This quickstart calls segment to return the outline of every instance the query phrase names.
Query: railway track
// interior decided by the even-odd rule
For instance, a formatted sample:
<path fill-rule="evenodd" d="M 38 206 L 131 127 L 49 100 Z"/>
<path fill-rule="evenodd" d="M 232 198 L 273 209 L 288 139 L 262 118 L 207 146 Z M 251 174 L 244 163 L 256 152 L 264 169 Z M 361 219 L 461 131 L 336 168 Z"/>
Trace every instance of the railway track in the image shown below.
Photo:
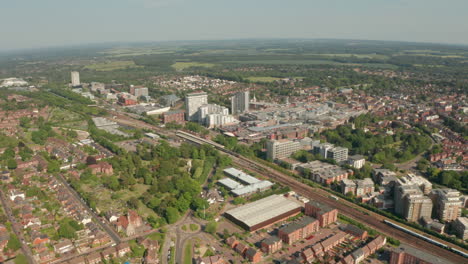
<path fill-rule="evenodd" d="M 352 203 L 344 200 L 337 201 L 329 198 L 329 193 L 323 190 L 309 186 L 289 176 L 279 172 L 269 167 L 233 153 L 216 143 L 195 136 L 185 132 L 181 133 L 177 131 L 177 135 L 198 144 L 210 144 L 231 157 L 236 165 L 253 171 L 267 178 L 269 178 L 289 187 L 294 191 L 312 200 L 316 200 L 330 206 L 338 209 L 340 213 L 355 220 L 363 223 L 375 229 L 381 233 L 387 236 L 393 237 L 399 240 L 403 243 L 410 245 L 428 253 L 453 262 L 454 263 L 467 263 L 467 259 L 464 257 L 425 241 L 417 238 L 398 229 L 391 228 L 382 221 L 388 218 L 381 215 L 371 212 Z M 442 242 L 458 249 L 463 250 L 459 247 L 443 240 Z"/>
<path fill-rule="evenodd" d="M 404 243 L 419 249 L 428 253 L 450 261 L 454 263 L 467 263 L 467 259 L 459 255 L 417 238 L 397 229 L 391 228 L 382 221 L 388 218 L 365 209 L 350 202 L 342 200 L 336 201 L 329 198 L 329 193 L 323 190 L 309 186 L 287 175 L 285 175 L 269 167 L 233 153 L 222 146 L 212 141 L 200 138 L 194 135 L 184 132 L 182 136 L 178 131 L 174 133 L 132 118 L 117 112 L 112 113 L 117 117 L 117 122 L 131 126 L 154 130 L 154 131 L 170 137 L 174 137 L 174 134 L 187 140 L 199 144 L 209 144 L 231 157 L 236 165 L 249 169 L 267 178 L 269 178 L 289 187 L 296 192 L 313 200 L 316 200 L 338 209 L 340 213 L 355 220 L 363 223 L 375 229 L 386 236 L 394 237 Z M 450 246 L 462 250 L 461 248 L 445 241 L 441 241 Z M 434 238 L 435 240 L 440 241 L 439 239 Z"/>

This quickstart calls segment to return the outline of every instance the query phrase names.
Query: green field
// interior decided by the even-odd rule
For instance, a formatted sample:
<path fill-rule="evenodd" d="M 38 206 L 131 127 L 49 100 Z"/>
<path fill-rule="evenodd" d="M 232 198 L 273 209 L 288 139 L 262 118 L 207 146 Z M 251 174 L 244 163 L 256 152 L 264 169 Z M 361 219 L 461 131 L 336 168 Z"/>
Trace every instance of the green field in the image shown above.
<path fill-rule="evenodd" d="M 140 68 L 143 66 L 139 66 L 134 63 L 134 61 L 110 61 L 108 62 L 107 62 L 92 64 L 85 66 L 85 69 L 93 70 L 98 71 L 110 71 L 126 69 L 131 68 Z"/>
<path fill-rule="evenodd" d="M 184 264 L 192 264 L 192 243 L 190 242 L 188 242 L 185 247 L 184 254 L 184 261 L 183 259 Z"/>
<path fill-rule="evenodd" d="M 304 55 L 309 55 L 324 56 L 332 58 L 337 57 L 341 57 L 345 58 L 352 57 L 368 59 L 377 59 L 382 60 L 387 59 L 390 57 L 386 55 L 376 54 L 363 54 L 343 53 L 331 54 L 327 53 L 325 54 L 315 53 L 309 53 Z"/>
<path fill-rule="evenodd" d="M 175 62 L 171 67 L 178 71 L 182 71 L 189 68 L 194 67 L 200 67 L 211 68 L 217 65 L 210 63 L 188 62 Z"/>
<path fill-rule="evenodd" d="M 246 79 L 251 81 L 252 82 L 273 82 L 281 79 L 282 78 L 272 77 L 257 77 L 251 76 L 253 77 L 247 77 Z"/>
<path fill-rule="evenodd" d="M 349 63 L 342 63 L 329 60 L 319 60 L 317 59 L 305 60 L 283 59 L 285 60 L 277 59 L 273 59 L 271 60 L 258 60 L 244 61 L 246 60 L 238 61 L 226 61 L 225 63 L 249 64 L 259 64 L 282 65 L 280 64 L 287 65 L 340 65 L 357 66 L 361 64 Z"/>
<path fill-rule="evenodd" d="M 177 51 L 177 49 L 168 48 L 156 47 L 145 47 L 139 48 L 133 47 L 135 48 L 128 47 L 130 48 L 113 48 L 100 53 L 108 56 L 106 57 L 112 57 L 119 58 L 117 57 L 136 56 L 147 55 L 168 54 L 173 53 Z"/>

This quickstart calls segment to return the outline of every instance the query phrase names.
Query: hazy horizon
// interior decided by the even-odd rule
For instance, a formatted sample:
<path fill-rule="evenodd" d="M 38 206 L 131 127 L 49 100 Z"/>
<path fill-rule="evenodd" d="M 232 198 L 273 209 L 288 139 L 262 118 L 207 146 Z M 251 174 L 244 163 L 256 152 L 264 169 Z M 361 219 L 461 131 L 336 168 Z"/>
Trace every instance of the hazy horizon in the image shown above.
<path fill-rule="evenodd" d="M 85 0 L 73 3 L 61 0 L 34 1 L 30 0 L 18 0 L 2 3 L 3 14 L 0 18 L 0 23 L 8 26 L 0 27 L 0 33 L 3 37 L 0 43 L 0 51 L 12 51 L 26 49 L 119 43 L 142 43 L 173 41 L 202 41 L 256 39 L 321 39 L 394 41 L 460 45 L 468 45 L 468 20 L 464 12 L 468 9 L 468 1 L 458 0 L 439 1 L 433 0 L 360 0 L 356 1 L 338 0 L 321 1 L 311 0 L 293 0 L 286 3 L 278 0 L 258 0 L 254 2 L 243 0 L 234 1 L 220 0 L 131 0 L 97 1 Z"/>

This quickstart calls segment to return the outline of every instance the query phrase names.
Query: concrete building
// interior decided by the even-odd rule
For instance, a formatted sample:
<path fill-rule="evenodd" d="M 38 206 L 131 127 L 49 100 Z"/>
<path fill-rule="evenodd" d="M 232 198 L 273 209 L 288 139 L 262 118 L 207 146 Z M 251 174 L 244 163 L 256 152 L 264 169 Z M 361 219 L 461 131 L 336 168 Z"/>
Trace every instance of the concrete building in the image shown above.
<path fill-rule="evenodd" d="M 429 193 L 432 188 L 432 184 L 423 177 L 412 174 L 409 174 L 395 181 L 394 192 L 395 213 L 404 217 L 409 221 L 418 221 L 422 217 L 431 217 L 432 211 L 432 202 L 430 198 L 423 195 Z"/>
<path fill-rule="evenodd" d="M 192 121 L 195 122 L 199 121 L 197 113 L 199 109 L 202 105 L 208 104 L 208 96 L 206 92 L 194 92 L 196 93 L 191 93 L 187 95 L 185 99 L 186 111 L 186 117 L 188 121 Z"/>
<path fill-rule="evenodd" d="M 159 99 L 159 103 L 165 106 L 175 107 L 176 103 L 180 101 L 181 99 L 174 94 L 169 95 L 161 96 Z"/>
<path fill-rule="evenodd" d="M 431 217 L 433 204 L 430 198 L 419 193 L 412 193 L 404 196 L 403 201 L 403 217 L 408 221 L 415 222 L 419 220 L 423 217 Z"/>
<path fill-rule="evenodd" d="M 143 96 L 147 96 L 149 95 L 148 88 L 143 86 L 138 86 L 130 85 L 130 94 L 134 95 L 137 98 L 139 98 Z"/>
<path fill-rule="evenodd" d="M 72 71 L 71 74 L 71 85 L 74 87 L 79 86 L 81 85 L 80 81 L 80 77 L 79 72 L 75 71 Z"/>
<path fill-rule="evenodd" d="M 285 140 L 271 140 L 267 141 L 266 148 L 267 146 L 267 158 L 272 160 L 289 157 L 291 154 L 299 150 L 301 147 L 300 143 L 295 141 Z"/>
<path fill-rule="evenodd" d="M 249 95 L 249 91 L 242 91 L 244 92 L 239 92 L 235 94 L 235 95 L 231 97 L 231 111 L 233 115 L 237 115 L 249 111 L 249 106 L 250 100 Z"/>
<path fill-rule="evenodd" d="M 370 178 L 366 178 L 362 180 L 357 180 L 343 179 L 341 182 L 342 193 L 346 195 L 346 194 L 351 193 L 356 197 L 360 197 L 366 194 L 374 192 L 374 183 Z"/>
<path fill-rule="evenodd" d="M 353 170 L 345 170 L 339 166 L 324 162 L 318 161 L 313 161 L 297 165 L 295 169 L 299 171 L 311 179 L 316 182 L 323 184 L 330 184 L 335 181 L 340 182 L 344 179 L 347 179 L 349 175 L 353 174 Z M 311 174 L 307 176 L 306 174 Z"/>
<path fill-rule="evenodd" d="M 320 226 L 321 228 L 328 226 L 328 225 L 337 221 L 338 211 L 336 208 L 332 208 L 327 205 L 319 203 L 315 201 L 309 201 L 309 202 L 305 204 L 305 215 L 314 217 L 315 218 L 319 220 Z"/>
<path fill-rule="evenodd" d="M 364 156 L 360 155 L 353 155 L 348 157 L 348 164 L 353 167 L 357 169 L 358 169 L 362 168 L 365 164 L 365 160 Z"/>
<path fill-rule="evenodd" d="M 454 220 L 461 216 L 461 211 L 463 207 L 462 204 L 462 196 L 459 191 L 452 189 L 445 188 L 447 189 L 436 189 L 432 190 L 429 196 L 433 203 L 435 216 L 441 221 L 445 222 L 449 222 Z"/>
<path fill-rule="evenodd" d="M 453 223 L 453 228 L 458 238 L 465 240 L 468 239 L 468 218 L 466 217 L 458 217 Z"/>
<path fill-rule="evenodd" d="M 348 149 L 343 147 L 336 147 L 332 144 L 328 143 L 323 143 L 325 144 L 321 144 L 315 145 L 313 149 L 314 153 L 319 154 L 323 157 L 335 160 L 336 162 L 340 162 L 348 160 Z"/>

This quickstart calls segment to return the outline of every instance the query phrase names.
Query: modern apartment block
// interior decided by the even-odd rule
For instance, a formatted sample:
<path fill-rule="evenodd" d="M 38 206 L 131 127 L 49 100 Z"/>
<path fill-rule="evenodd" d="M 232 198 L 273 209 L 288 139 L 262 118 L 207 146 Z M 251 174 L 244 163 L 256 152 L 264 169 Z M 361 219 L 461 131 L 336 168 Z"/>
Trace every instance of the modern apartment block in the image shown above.
<path fill-rule="evenodd" d="M 366 194 L 374 192 L 374 183 L 370 178 L 366 178 L 362 180 L 357 180 L 343 179 L 341 183 L 342 193 L 346 194 L 350 192 L 354 195 L 358 197 L 362 196 Z"/>
<path fill-rule="evenodd" d="M 435 215 L 440 221 L 449 222 L 454 220 L 461 216 L 462 202 L 462 196 L 459 191 L 452 189 L 436 189 L 432 190 L 429 196 L 432 200 L 434 205 L 434 209 Z"/>
<path fill-rule="evenodd" d="M 468 239 L 468 218 L 466 217 L 459 217 L 454 221 L 452 225 L 458 238 L 460 238 L 464 240 Z"/>
<path fill-rule="evenodd" d="M 267 158 L 273 160 L 280 158 L 283 158 L 288 157 L 293 153 L 299 150 L 301 147 L 300 143 L 296 141 L 292 141 L 285 139 L 281 140 L 271 140 L 267 141 L 266 145 L 267 149 Z"/>
<path fill-rule="evenodd" d="M 130 88 L 130 94 L 134 95 L 135 97 L 139 98 L 143 96 L 147 96 L 149 95 L 148 91 L 148 87 L 138 86 L 131 85 Z"/>
<path fill-rule="evenodd" d="M 188 121 L 192 121 L 196 122 L 198 121 L 198 117 L 197 113 L 199 109 L 202 105 L 208 104 L 208 96 L 206 92 L 196 92 L 194 93 L 187 94 L 187 95 L 185 99 L 186 111 L 186 117 Z"/>
<path fill-rule="evenodd" d="M 71 84 L 73 87 L 80 86 L 81 82 L 80 84 L 80 77 L 79 72 L 75 71 L 72 71 L 71 74 Z"/>
<path fill-rule="evenodd" d="M 323 143 L 325 144 L 319 144 L 315 146 L 314 147 L 313 151 L 315 152 L 313 153 L 319 154 L 323 157 L 325 158 L 329 158 L 335 160 L 336 162 L 340 162 L 348 160 L 348 149 L 343 147 L 336 147 L 332 144 L 328 143 Z"/>
<path fill-rule="evenodd" d="M 421 194 L 423 193 L 412 193 L 414 194 L 409 194 L 404 197 L 403 202 L 403 216 L 406 220 L 411 222 L 415 222 L 424 217 L 431 217 L 433 205 L 431 199 L 428 197 Z"/>
<path fill-rule="evenodd" d="M 365 164 L 365 160 L 364 156 L 360 155 L 352 155 L 354 156 L 349 156 L 347 161 L 349 165 L 357 169 L 358 169 L 362 168 Z"/>
<path fill-rule="evenodd" d="M 249 91 L 242 91 L 244 92 L 239 92 L 235 94 L 235 95 L 231 97 L 231 111 L 233 115 L 244 113 L 248 111 L 249 111 L 249 104 L 250 102 Z"/>

